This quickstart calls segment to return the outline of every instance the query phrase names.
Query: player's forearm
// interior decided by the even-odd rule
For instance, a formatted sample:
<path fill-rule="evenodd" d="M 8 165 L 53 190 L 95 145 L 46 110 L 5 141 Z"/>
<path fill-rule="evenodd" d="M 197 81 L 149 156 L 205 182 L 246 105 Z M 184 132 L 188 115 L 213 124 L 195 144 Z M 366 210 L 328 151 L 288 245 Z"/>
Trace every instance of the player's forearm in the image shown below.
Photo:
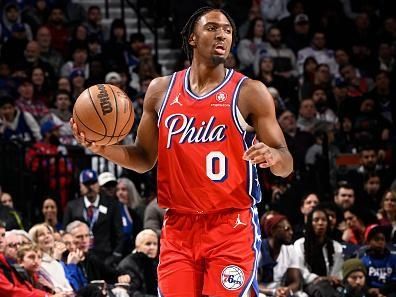
<path fill-rule="evenodd" d="M 280 161 L 270 167 L 271 172 L 275 175 L 283 177 L 288 177 L 286 176 L 290 175 L 293 170 L 293 159 L 290 153 L 287 148 L 279 148 L 277 150 L 280 155 Z"/>
<path fill-rule="evenodd" d="M 143 173 L 153 168 L 154 164 L 155 166 L 156 159 L 155 157 L 151 157 L 142 149 L 135 145 L 113 145 L 109 146 L 105 146 L 102 150 L 96 153 L 115 163 L 125 168 L 133 170 L 139 173 Z"/>

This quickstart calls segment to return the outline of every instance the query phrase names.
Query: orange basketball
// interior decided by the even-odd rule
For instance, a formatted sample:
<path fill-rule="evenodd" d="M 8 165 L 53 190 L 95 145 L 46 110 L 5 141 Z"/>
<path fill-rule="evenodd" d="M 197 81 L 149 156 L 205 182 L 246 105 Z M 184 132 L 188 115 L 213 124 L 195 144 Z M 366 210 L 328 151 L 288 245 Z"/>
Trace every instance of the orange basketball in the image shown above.
<path fill-rule="evenodd" d="M 85 137 L 87 141 L 94 142 L 98 145 L 111 145 L 119 142 L 127 136 L 131 129 L 134 121 L 134 111 L 132 103 L 130 99 L 122 90 L 115 86 L 110 84 L 98 84 L 88 88 L 81 93 L 74 104 L 73 113 L 73 118 L 77 125 L 79 131 L 85 133 Z"/>

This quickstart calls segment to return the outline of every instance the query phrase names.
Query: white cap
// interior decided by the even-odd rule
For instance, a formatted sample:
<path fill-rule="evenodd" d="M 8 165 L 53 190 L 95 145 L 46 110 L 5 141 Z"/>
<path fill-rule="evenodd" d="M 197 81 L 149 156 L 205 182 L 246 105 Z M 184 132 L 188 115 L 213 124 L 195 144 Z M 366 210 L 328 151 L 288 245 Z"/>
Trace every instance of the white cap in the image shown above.
<path fill-rule="evenodd" d="M 100 186 L 103 186 L 109 182 L 115 182 L 116 184 L 117 180 L 116 177 L 110 172 L 102 172 L 98 177 L 98 182 Z"/>
<path fill-rule="evenodd" d="M 116 83 L 120 83 L 122 79 L 121 78 L 120 74 L 116 72 L 110 72 L 106 74 L 105 79 L 105 83 L 115 82 Z"/>

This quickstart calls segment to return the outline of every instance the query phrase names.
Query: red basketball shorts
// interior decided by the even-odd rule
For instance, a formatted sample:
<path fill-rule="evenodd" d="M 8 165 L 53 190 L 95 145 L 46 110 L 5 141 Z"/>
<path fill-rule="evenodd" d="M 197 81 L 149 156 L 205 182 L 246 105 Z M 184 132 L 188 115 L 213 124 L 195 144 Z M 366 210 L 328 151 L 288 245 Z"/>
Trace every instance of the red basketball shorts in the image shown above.
<path fill-rule="evenodd" d="M 165 215 L 161 238 L 160 264 L 158 268 L 159 288 L 159 296 L 170 297 L 188 297 L 211 296 L 222 297 L 245 296 L 258 296 L 258 287 L 256 278 L 257 258 L 260 245 L 260 231 L 257 212 L 256 208 L 237 210 L 229 210 L 208 214 L 182 214 L 170 209 Z"/>

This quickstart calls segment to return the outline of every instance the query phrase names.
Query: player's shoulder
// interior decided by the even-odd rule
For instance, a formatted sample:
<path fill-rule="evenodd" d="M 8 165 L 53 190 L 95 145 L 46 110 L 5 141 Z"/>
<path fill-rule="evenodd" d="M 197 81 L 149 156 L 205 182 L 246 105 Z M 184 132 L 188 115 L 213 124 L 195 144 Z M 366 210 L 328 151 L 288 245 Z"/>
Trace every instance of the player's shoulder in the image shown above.
<path fill-rule="evenodd" d="M 261 81 L 249 78 L 246 78 L 241 87 L 240 96 L 240 98 L 245 98 L 245 97 L 249 98 L 257 96 L 261 97 L 265 95 L 269 94 L 267 89 L 266 87 Z"/>
<path fill-rule="evenodd" d="M 166 75 L 168 76 L 164 76 L 158 77 L 153 79 L 150 84 L 147 91 L 165 91 L 168 87 L 172 77 L 172 75 Z"/>

